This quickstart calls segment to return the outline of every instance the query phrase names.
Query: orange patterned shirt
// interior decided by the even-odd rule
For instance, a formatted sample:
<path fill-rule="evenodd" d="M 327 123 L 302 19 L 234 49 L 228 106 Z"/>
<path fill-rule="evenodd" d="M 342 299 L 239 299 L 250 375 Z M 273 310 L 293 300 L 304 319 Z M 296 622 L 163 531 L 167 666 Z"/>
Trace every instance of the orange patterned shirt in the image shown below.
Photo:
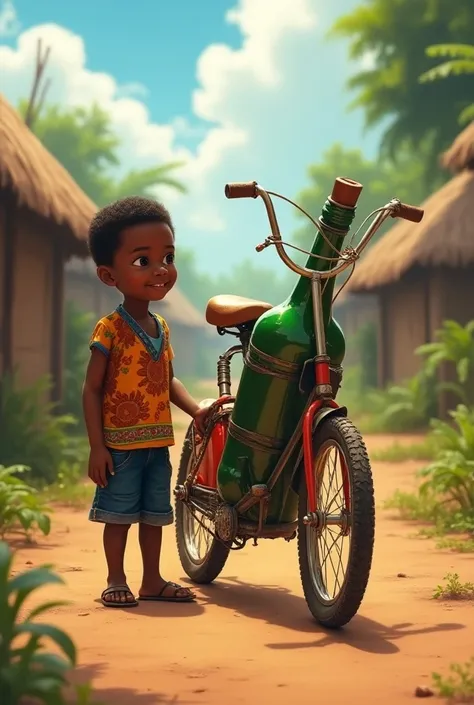
<path fill-rule="evenodd" d="M 175 357 L 169 339 L 169 329 L 164 319 L 156 314 L 151 314 L 157 321 L 159 338 L 151 338 L 128 313 L 121 304 L 115 311 L 99 321 L 94 329 L 90 342 L 90 348 L 95 347 L 102 351 L 108 358 L 103 397 L 103 418 L 105 443 L 109 447 L 119 449 L 130 449 L 160 447 L 174 445 L 174 439 L 169 396 L 169 362 Z"/>

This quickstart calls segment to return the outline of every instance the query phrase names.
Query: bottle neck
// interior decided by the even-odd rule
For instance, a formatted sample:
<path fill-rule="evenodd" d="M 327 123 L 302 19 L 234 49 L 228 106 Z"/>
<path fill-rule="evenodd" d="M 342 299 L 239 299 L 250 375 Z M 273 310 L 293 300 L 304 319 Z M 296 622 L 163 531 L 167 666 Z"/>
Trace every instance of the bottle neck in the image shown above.
<path fill-rule="evenodd" d="M 343 208 L 327 200 L 322 210 L 320 222 L 324 229 L 324 237 L 319 231 L 315 239 L 305 266 L 315 271 L 326 271 L 335 265 L 335 260 L 341 251 L 352 222 L 355 216 L 355 208 Z M 289 298 L 289 304 L 296 307 L 312 304 L 311 299 L 311 283 L 308 277 L 300 276 Z M 327 325 L 330 317 L 335 281 L 335 277 L 322 281 L 323 292 L 322 297 L 324 319 Z M 312 305 L 308 312 L 312 316 Z"/>

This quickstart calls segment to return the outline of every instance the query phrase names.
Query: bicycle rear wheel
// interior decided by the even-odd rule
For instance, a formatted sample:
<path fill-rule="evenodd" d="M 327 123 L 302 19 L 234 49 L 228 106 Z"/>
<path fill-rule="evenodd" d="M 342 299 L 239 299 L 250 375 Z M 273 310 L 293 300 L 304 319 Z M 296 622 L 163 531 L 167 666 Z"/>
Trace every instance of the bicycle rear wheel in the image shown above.
<path fill-rule="evenodd" d="M 207 527 L 215 534 L 215 524 L 205 515 L 193 507 L 194 516 L 183 501 L 178 499 L 176 503 L 176 537 L 178 552 L 183 569 L 191 580 L 199 584 L 208 584 L 216 579 L 224 567 L 230 551 L 222 542 L 216 539 L 208 532 Z M 194 436 L 191 432 L 192 424 L 190 424 L 186 436 L 181 456 L 178 474 L 178 484 L 183 484 L 188 474 L 194 454 L 192 446 Z"/>

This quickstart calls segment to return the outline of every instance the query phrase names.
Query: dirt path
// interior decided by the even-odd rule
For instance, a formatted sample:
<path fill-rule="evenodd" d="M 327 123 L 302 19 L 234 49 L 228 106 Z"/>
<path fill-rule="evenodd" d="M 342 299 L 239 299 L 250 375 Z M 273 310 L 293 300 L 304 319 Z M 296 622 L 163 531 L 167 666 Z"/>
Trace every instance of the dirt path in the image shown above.
<path fill-rule="evenodd" d="M 432 670 L 445 670 L 452 660 L 467 660 L 474 651 L 474 606 L 470 604 L 439 604 L 430 599 L 431 592 L 447 572 L 455 570 L 466 580 L 474 576 L 473 557 L 434 551 L 433 542 L 412 539 L 413 528 L 392 519 L 385 511 L 378 510 L 375 556 L 370 585 L 359 616 L 340 634 L 324 633 L 311 620 L 302 596 L 296 557 L 296 542 L 264 541 L 256 548 L 251 546 L 231 556 L 221 578 L 214 585 L 198 589 L 198 605 L 148 604 L 128 611 L 105 609 L 96 600 L 103 586 L 104 572 L 101 548 L 101 527 L 87 523 L 86 513 L 57 511 L 53 517 L 54 531 L 39 547 L 19 551 L 17 567 L 51 561 L 67 581 L 72 606 L 57 609 L 51 620 L 71 633 L 79 646 L 80 665 L 76 678 L 81 681 L 94 678 L 98 699 L 110 705 L 147 705 L 174 704 L 232 705 L 270 702 L 276 705 L 325 699 L 333 705 L 363 704 L 403 705 L 412 701 L 415 685 L 429 681 Z M 397 488 L 410 487 L 416 464 L 374 464 L 378 505 Z M 184 577 L 175 552 L 174 528 L 166 530 L 164 553 L 165 576 L 175 580 Z M 138 588 L 140 564 L 135 535 L 132 531 L 127 563 L 129 583 Z M 48 590 L 48 598 L 65 598 L 65 588 Z M 369 449 L 387 441 L 373 438 L 368 441 Z M 175 468 L 180 446 L 174 449 Z M 396 577 L 401 571 L 407 578 Z"/>

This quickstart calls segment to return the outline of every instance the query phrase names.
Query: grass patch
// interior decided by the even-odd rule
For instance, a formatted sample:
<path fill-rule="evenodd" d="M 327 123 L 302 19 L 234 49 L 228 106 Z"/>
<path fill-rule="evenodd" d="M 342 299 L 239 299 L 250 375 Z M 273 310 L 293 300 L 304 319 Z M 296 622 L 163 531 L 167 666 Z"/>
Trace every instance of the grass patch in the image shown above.
<path fill-rule="evenodd" d="M 470 537 L 461 538 L 447 537 L 443 537 L 438 540 L 436 544 L 436 549 L 448 549 L 455 553 L 474 553 L 474 538 Z"/>
<path fill-rule="evenodd" d="M 432 441 L 428 438 L 419 443 L 409 444 L 403 444 L 396 442 L 386 448 L 375 450 L 371 453 L 372 459 L 377 461 L 392 462 L 401 462 L 409 460 L 416 460 L 425 461 L 432 460 L 435 455 L 435 450 Z"/>
<path fill-rule="evenodd" d="M 422 497 L 415 493 L 404 492 L 397 490 L 392 496 L 384 502 L 383 509 L 396 509 L 399 514 L 399 518 L 403 520 L 408 520 L 428 522 L 437 524 L 437 518 L 441 519 L 443 512 L 436 498 L 432 497 Z"/>
<path fill-rule="evenodd" d="M 433 592 L 433 599 L 446 600 L 474 600 L 474 583 L 470 582 L 461 582 L 459 575 L 456 573 L 449 573 L 444 577 L 445 584 L 439 584 Z"/>
<path fill-rule="evenodd" d="M 474 703 L 474 656 L 470 660 L 463 664 L 457 663 L 450 664 L 450 672 L 453 674 L 449 676 L 444 676 L 438 673 L 433 673 L 432 677 L 434 686 L 439 696 L 447 698 L 450 703 Z"/>
<path fill-rule="evenodd" d="M 426 538 L 440 538 L 436 548 L 451 548 L 451 550 L 466 553 L 474 551 L 474 526 L 472 516 L 454 509 L 449 503 L 441 501 L 439 497 L 433 493 L 404 492 L 397 490 L 390 498 L 383 503 L 383 509 L 392 510 L 397 510 L 399 519 L 429 524 L 430 526 L 421 527 L 417 535 Z M 450 536 L 446 537 L 446 534 L 458 534 L 459 537 Z M 467 534 L 469 538 L 464 538 Z"/>
<path fill-rule="evenodd" d="M 91 503 L 95 490 L 95 486 L 92 481 L 81 478 L 82 480 L 71 485 L 65 483 L 61 480 L 43 488 L 41 492 L 41 496 L 47 503 L 65 507 L 78 508 L 82 508 Z"/>

